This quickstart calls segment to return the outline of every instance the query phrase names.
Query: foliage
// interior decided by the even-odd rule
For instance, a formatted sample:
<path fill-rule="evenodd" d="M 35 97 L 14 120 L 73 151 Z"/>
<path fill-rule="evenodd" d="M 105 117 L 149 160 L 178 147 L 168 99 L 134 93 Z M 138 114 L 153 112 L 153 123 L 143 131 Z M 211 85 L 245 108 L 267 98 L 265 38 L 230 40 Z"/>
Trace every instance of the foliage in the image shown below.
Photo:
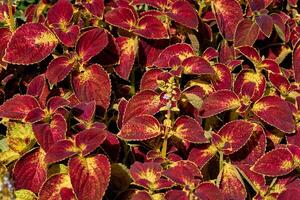
<path fill-rule="evenodd" d="M 174 200 L 209 199 L 213 200 L 274 199 L 284 200 L 293 199 L 300 195 L 299 169 L 300 165 L 300 21 L 297 0 L 201 0 L 197 1 L 185 0 L 80 0 L 72 1 L 66 0 L 16 1 L 8 0 L 0 4 L 0 123 L 0 199 L 44 200 L 71 199 L 86 200 L 107 199 L 122 200 L 126 199 L 143 200 Z"/>

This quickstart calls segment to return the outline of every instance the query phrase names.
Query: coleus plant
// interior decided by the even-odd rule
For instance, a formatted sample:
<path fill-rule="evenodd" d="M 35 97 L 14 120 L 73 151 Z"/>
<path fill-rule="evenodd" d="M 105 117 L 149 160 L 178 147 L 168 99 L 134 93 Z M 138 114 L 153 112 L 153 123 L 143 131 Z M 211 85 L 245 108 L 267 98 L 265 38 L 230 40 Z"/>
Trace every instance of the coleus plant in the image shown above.
<path fill-rule="evenodd" d="M 300 20 L 297 8 L 298 0 L 249 0 L 245 1 L 229 0 L 159 0 L 155 1 L 143 0 L 36 0 L 16 1 L 8 0 L 0 3 L 0 65 L 1 69 L 0 108 L 0 195 L 1 199 L 36 200 L 73 199 L 84 200 L 107 199 L 121 200 L 125 199 L 144 200 L 181 200 L 202 199 L 213 200 L 274 199 L 285 200 L 298 198 L 300 191 L 299 169 L 300 165 L 300 87 Z"/>

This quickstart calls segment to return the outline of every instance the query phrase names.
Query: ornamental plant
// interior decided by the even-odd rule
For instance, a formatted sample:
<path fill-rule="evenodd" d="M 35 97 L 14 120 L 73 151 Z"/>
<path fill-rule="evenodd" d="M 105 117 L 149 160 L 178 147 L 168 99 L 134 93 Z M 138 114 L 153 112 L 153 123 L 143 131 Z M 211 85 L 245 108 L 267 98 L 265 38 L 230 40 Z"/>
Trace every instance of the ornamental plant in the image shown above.
<path fill-rule="evenodd" d="M 108 0 L 3 0 L 0 5 L 0 198 L 22 200 L 196 200 L 288 200 L 300 198 L 300 35 L 300 18 L 298 0 Z"/>

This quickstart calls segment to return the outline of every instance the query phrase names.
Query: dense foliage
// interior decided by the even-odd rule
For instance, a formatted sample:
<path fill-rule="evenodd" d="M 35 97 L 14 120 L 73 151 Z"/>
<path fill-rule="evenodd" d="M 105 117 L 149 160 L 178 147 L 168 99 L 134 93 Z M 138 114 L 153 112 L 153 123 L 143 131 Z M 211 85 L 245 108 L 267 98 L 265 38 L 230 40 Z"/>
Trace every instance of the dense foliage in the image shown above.
<path fill-rule="evenodd" d="M 299 177 L 300 157 L 300 17 L 297 8 L 298 0 L 77 0 L 7 0 L 0 3 L 0 164 L 0 199 L 35 200 L 69 200 L 73 199 L 84 200 L 240 200 L 248 199 L 261 200 L 288 200 L 300 198 L 300 181 Z"/>

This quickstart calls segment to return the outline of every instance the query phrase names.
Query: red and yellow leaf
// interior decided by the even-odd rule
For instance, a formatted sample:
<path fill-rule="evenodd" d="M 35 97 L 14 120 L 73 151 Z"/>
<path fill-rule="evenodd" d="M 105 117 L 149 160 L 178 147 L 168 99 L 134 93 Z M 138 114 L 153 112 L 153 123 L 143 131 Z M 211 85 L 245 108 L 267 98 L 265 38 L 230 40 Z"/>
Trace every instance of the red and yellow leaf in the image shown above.
<path fill-rule="evenodd" d="M 295 167 L 293 159 L 293 156 L 290 151 L 286 148 L 277 148 L 277 149 L 270 151 L 265 154 L 255 162 L 255 163 L 251 168 L 251 170 L 259 174 L 265 175 L 268 176 L 280 176 L 285 175 L 291 172 Z"/>
<path fill-rule="evenodd" d="M 13 170 L 13 175 L 14 185 L 16 189 L 26 189 L 30 190 L 35 193 L 39 193 L 38 192 L 43 183 L 46 179 L 47 175 L 47 165 L 45 161 L 44 160 L 45 156 L 45 152 L 41 149 L 40 148 L 36 148 L 22 156 L 16 163 Z"/>
<path fill-rule="evenodd" d="M 14 64 L 27 65 L 37 63 L 45 59 L 49 55 L 50 55 L 55 48 L 58 42 L 56 37 L 45 25 L 38 23 L 26 23 L 18 28 L 14 33 L 11 38 L 3 58 L 4 61 L 10 63 Z"/>
<path fill-rule="evenodd" d="M 0 107 L 0 117 L 5 118 L 20 120 L 24 119 L 29 112 L 35 108 L 39 107 L 39 105 L 37 101 L 33 96 L 29 95 L 15 95 L 15 96 L 10 99 L 9 99 L 3 103 Z"/>
<path fill-rule="evenodd" d="M 240 100 L 239 99 L 237 95 L 233 92 L 229 90 L 219 90 L 210 94 L 204 99 L 201 111 L 201 115 L 205 118 L 213 116 L 227 110 L 235 109 L 241 106 Z M 222 99 L 222 101 L 219 100 Z"/>
<path fill-rule="evenodd" d="M 193 143 L 204 143 L 208 142 L 204 135 L 204 131 L 200 124 L 194 119 L 188 116 L 182 116 L 178 118 L 177 119 L 174 124 L 173 131 L 173 135 L 183 140 L 183 141 L 187 141 Z"/>
<path fill-rule="evenodd" d="M 110 179 L 110 165 L 109 161 L 106 156 L 98 154 L 96 156 L 90 157 L 75 157 L 69 160 L 69 172 L 71 180 L 71 183 L 77 198 L 79 200 L 102 199 L 108 186 Z"/>
<path fill-rule="evenodd" d="M 159 121 L 157 119 L 150 115 L 141 115 L 133 117 L 124 124 L 123 125 L 121 130 L 118 134 L 118 138 L 119 137 L 125 140 L 134 141 L 138 141 L 147 140 L 156 137 L 161 134 L 161 130 Z"/>
<path fill-rule="evenodd" d="M 243 17 L 243 12 L 241 8 L 239 3 L 235 0 L 216 0 L 212 2 L 212 6 L 217 23 L 220 31 L 223 35 L 225 39 L 230 40 L 232 40 L 234 36 L 235 31 L 239 21 L 244 18 Z"/>
<path fill-rule="evenodd" d="M 51 146 L 51 147 L 47 152 L 45 157 L 45 161 L 49 164 L 64 160 L 65 159 L 74 155 L 75 155 L 80 152 L 80 148 L 79 150 L 75 145 L 73 141 L 67 140 L 60 140 Z"/>
<path fill-rule="evenodd" d="M 96 64 L 92 64 L 92 65 L 88 67 L 82 72 L 74 72 L 72 78 L 72 83 L 74 91 L 76 96 L 81 102 L 85 102 L 96 101 L 96 105 L 100 106 L 105 109 L 107 109 L 110 103 L 111 88 L 111 84 L 110 79 L 108 74 L 100 65 Z"/>
<path fill-rule="evenodd" d="M 70 200 L 75 200 L 76 198 L 72 188 L 71 181 L 69 175 L 65 174 L 58 174 L 53 176 L 52 176 L 44 183 L 39 192 L 39 199 L 42 200 L 65 200 L 63 199 Z"/>
<path fill-rule="evenodd" d="M 252 111 L 261 119 L 267 123 L 273 126 L 286 133 L 291 133 L 295 131 L 295 123 L 294 121 L 292 112 L 289 107 L 288 103 L 279 97 L 275 96 L 265 96 L 256 102 L 253 106 Z"/>

